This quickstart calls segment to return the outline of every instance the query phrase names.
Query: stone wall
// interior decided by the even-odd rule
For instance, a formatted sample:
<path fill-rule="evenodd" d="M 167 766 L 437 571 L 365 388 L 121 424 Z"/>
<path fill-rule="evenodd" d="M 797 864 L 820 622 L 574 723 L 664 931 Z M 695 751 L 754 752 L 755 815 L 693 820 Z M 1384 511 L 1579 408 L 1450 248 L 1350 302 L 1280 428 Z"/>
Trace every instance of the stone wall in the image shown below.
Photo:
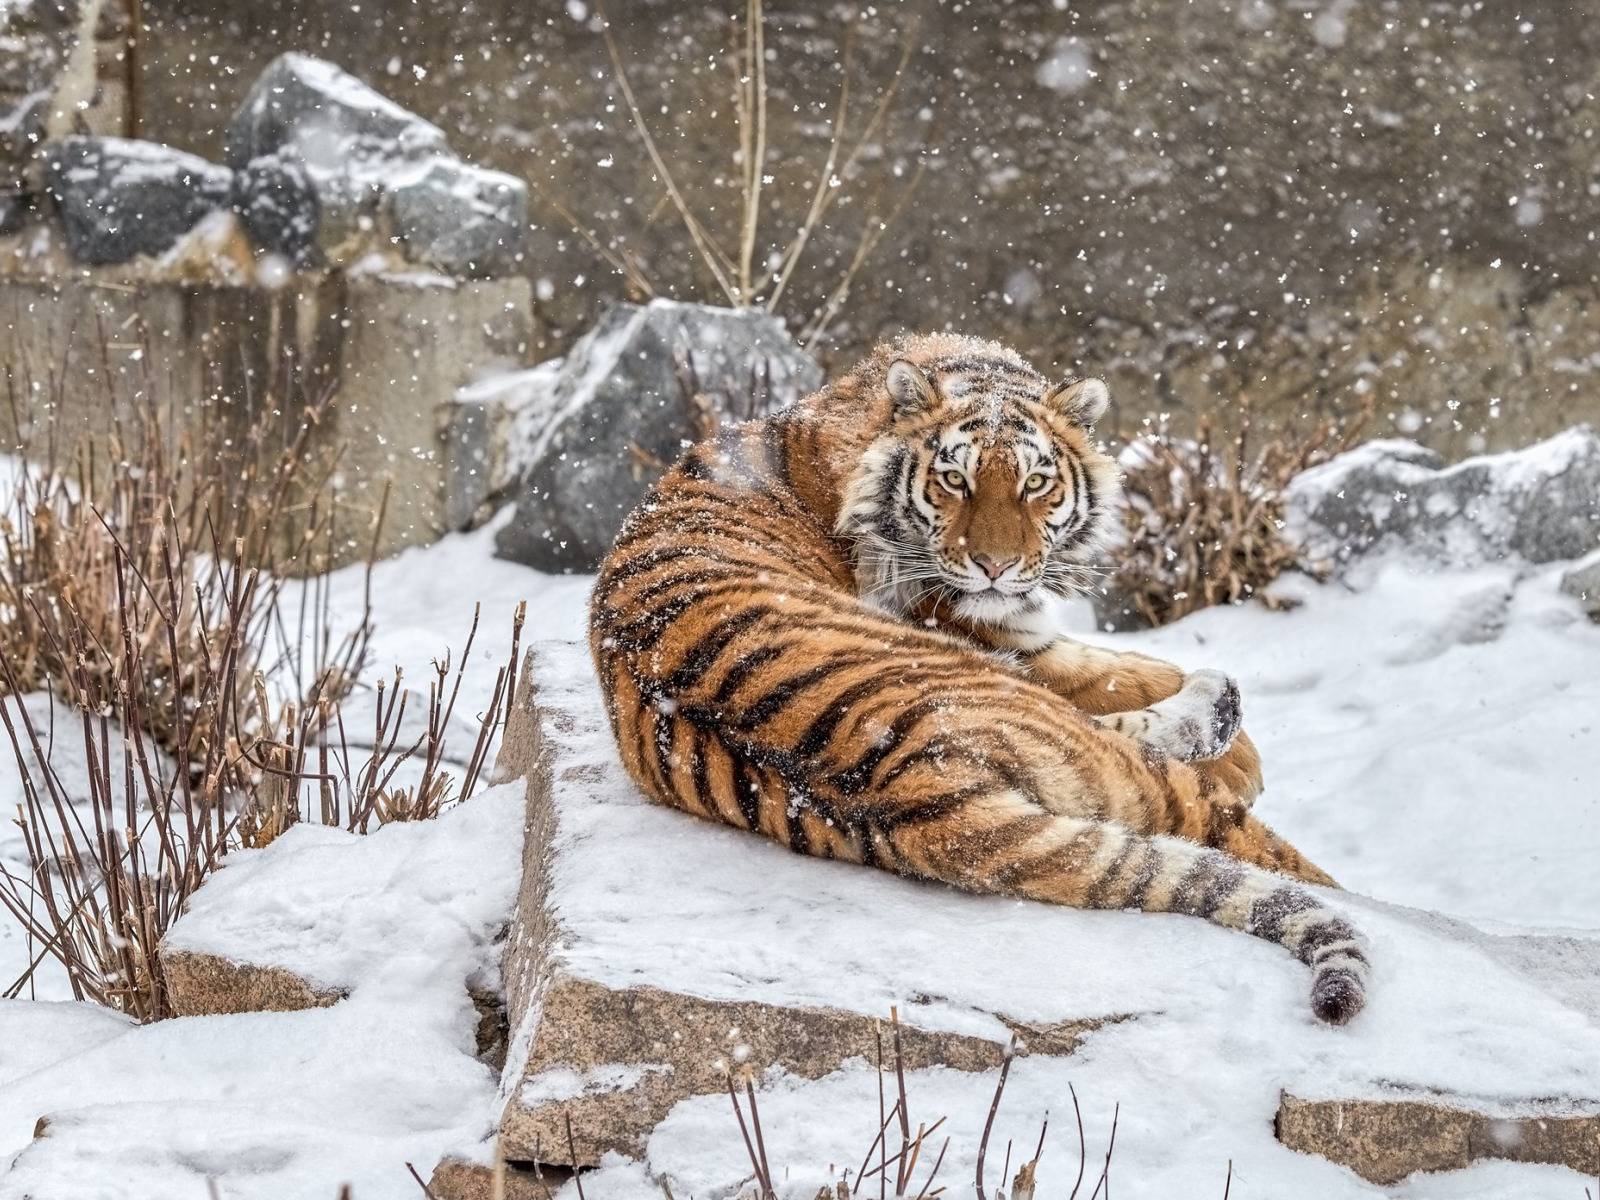
<path fill-rule="evenodd" d="M 818 343 L 825 358 L 847 360 L 882 333 L 947 325 L 1002 338 L 1048 364 L 1109 372 L 1125 429 L 1147 412 L 1231 411 L 1241 393 L 1275 417 L 1345 411 L 1375 397 L 1380 434 L 1396 429 L 1453 455 L 1517 445 L 1600 415 L 1600 300 L 1592 216 L 1600 191 L 1600 31 L 1581 6 L 1538 0 L 1514 7 L 1391 0 L 1229 0 L 1198 5 L 1175 1 L 882 4 L 860 25 L 852 50 L 858 128 L 909 36 L 913 53 L 881 130 L 780 308 L 797 325 L 840 276 L 867 214 L 891 210 L 921 156 L 929 163 L 915 194 L 876 249 L 840 319 Z M 659 291 L 691 298 L 713 295 L 631 129 L 589 4 L 472 0 L 460 7 L 335 4 L 319 0 L 147 0 L 138 78 L 143 135 L 216 157 L 225 119 L 262 66 L 282 49 L 302 49 L 337 61 L 444 128 L 464 156 L 517 174 L 584 215 L 602 241 L 622 233 Z M 635 0 L 610 7 L 620 50 L 666 155 L 690 197 L 726 236 L 736 210 L 724 12 L 682 0 Z M 846 39 L 836 13 L 799 0 L 769 2 L 773 231 L 791 229 L 825 153 Z M 559 352 L 625 284 L 547 204 L 536 201 L 531 276 L 550 353 Z"/>
<path fill-rule="evenodd" d="M 270 383 L 288 364 L 308 396 L 326 389 L 336 397 L 312 450 L 338 462 L 342 562 L 361 558 L 372 548 L 371 522 L 381 507 L 385 515 L 377 548 L 381 556 L 433 541 L 452 527 L 452 467 L 447 433 L 455 391 L 480 376 L 524 363 L 534 336 L 530 289 L 526 279 L 458 280 L 427 273 L 301 272 L 282 288 L 158 276 L 114 266 L 30 273 L 0 263 L 0 355 L 0 389 L 14 388 L 25 428 L 17 429 L 10 404 L 0 405 L 0 451 L 16 450 L 27 437 L 36 451 L 52 443 L 64 451 L 82 434 L 100 435 L 142 395 L 177 417 L 177 427 L 199 425 L 202 407 L 210 420 L 233 420 L 244 430 L 264 400 L 280 401 L 285 393 Z"/>

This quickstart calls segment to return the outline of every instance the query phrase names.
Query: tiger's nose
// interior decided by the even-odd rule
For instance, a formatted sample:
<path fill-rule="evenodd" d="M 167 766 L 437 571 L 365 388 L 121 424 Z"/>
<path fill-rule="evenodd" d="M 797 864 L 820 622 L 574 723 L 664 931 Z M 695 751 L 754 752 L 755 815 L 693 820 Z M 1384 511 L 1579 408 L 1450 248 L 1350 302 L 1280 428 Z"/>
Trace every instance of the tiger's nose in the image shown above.
<path fill-rule="evenodd" d="M 997 560 L 988 555 L 980 554 L 973 554 L 972 560 L 987 576 L 991 581 L 996 580 L 1008 569 L 1020 560 L 1015 557 L 1004 560 Z"/>

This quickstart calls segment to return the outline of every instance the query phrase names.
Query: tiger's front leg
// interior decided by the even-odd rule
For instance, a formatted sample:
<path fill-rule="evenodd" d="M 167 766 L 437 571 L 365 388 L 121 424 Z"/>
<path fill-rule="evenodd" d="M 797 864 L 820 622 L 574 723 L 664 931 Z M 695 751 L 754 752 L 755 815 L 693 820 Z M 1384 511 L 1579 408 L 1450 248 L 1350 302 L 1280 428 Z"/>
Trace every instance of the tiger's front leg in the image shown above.
<path fill-rule="evenodd" d="M 1033 678 L 1106 725 L 1187 764 L 1207 783 L 1248 808 L 1264 788 L 1260 756 L 1247 734 L 1240 727 L 1240 704 L 1236 685 L 1219 671 L 1201 671 L 1189 676 L 1171 664 L 1139 653 L 1108 650 L 1060 637 L 1035 652 L 1021 654 L 1024 667 Z"/>

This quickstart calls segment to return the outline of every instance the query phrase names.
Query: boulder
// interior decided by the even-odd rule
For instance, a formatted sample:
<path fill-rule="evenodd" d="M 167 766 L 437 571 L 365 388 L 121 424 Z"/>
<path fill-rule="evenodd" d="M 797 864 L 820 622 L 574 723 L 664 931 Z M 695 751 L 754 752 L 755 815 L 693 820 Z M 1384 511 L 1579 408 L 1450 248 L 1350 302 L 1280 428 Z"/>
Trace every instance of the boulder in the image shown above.
<path fill-rule="evenodd" d="M 1580 557 L 1600 544 L 1600 437 L 1589 426 L 1579 426 L 1522 450 L 1471 458 L 1446 468 L 1436 454 L 1410 441 L 1382 440 L 1365 444 L 1296 477 L 1285 494 L 1288 530 L 1313 562 L 1337 566 L 1374 549 L 1395 546 L 1440 562 L 1470 564 L 1516 556 L 1534 564 Z"/>
<path fill-rule="evenodd" d="M 610 309 L 563 361 L 560 372 L 542 378 L 528 400 L 516 514 L 496 539 L 498 556 L 549 571 L 589 571 L 601 560 L 626 515 L 685 448 L 724 425 L 786 406 L 821 385 L 821 370 L 795 346 L 776 317 L 758 310 L 734 310 L 658 299 L 643 307 L 623 304 Z"/>
<path fill-rule="evenodd" d="M 299 161 L 276 154 L 254 157 L 236 172 L 233 205 L 255 242 L 264 249 L 283 255 L 297 266 L 313 265 L 317 260 L 316 236 L 320 209 L 315 188 L 307 170 Z"/>
<path fill-rule="evenodd" d="M 528 186 L 514 176 L 439 157 L 395 184 L 391 192 L 394 229 L 408 258 L 454 275 L 472 277 L 505 274 L 515 269 L 528 225 Z"/>
<path fill-rule="evenodd" d="M 413 161 L 450 153 L 444 132 L 330 63 L 301 53 L 286 53 L 275 59 L 259 76 L 227 127 L 224 144 L 227 162 L 237 170 L 256 158 L 290 149 L 309 167 L 320 172 L 339 172 L 353 158 Z"/>
<path fill-rule="evenodd" d="M 156 255 L 168 250 L 204 217 L 229 202 L 233 172 L 198 157 L 154 143 L 117 138 L 76 136 L 63 139 L 47 152 L 47 187 L 61 214 L 69 251 L 76 260 L 93 264 L 122 263 L 140 254 Z"/>
<path fill-rule="evenodd" d="M 274 60 L 258 78 L 230 122 L 224 140 L 228 164 L 241 172 L 264 158 L 299 168 L 316 199 L 315 243 L 320 252 L 336 260 L 364 252 L 377 229 L 383 200 L 392 183 L 423 162 L 452 156 L 443 131 L 397 105 L 355 77 L 326 62 L 304 54 L 286 53 Z M 281 191 L 287 184 L 286 168 L 257 168 L 257 176 Z M 308 206 L 301 202 L 291 205 L 293 224 L 303 221 Z M 270 211 L 276 206 L 270 199 L 264 206 Z"/>
<path fill-rule="evenodd" d="M 1600 550 L 1586 557 L 1563 574 L 1560 587 L 1563 592 L 1578 599 L 1588 614 L 1596 621 L 1600 621 Z"/>

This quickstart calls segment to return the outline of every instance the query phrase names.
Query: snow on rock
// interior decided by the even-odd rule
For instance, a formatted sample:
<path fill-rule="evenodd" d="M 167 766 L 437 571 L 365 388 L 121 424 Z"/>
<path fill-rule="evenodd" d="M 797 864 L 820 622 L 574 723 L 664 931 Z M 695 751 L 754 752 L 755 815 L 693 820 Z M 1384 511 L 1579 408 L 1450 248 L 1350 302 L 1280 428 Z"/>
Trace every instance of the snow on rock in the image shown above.
<path fill-rule="evenodd" d="M 1523 450 L 1471 458 L 1446 468 L 1436 454 L 1414 443 L 1394 440 L 1372 441 L 1296 477 L 1286 492 L 1288 531 L 1313 559 L 1340 564 L 1379 545 L 1401 543 L 1414 552 L 1440 561 L 1470 564 L 1516 556 L 1534 563 L 1579 557 L 1600 544 L 1600 435 L 1587 426 L 1579 426 Z"/>
<path fill-rule="evenodd" d="M 278 153 L 290 145 L 310 168 L 326 172 L 339 172 L 353 155 L 379 159 L 416 161 L 450 152 L 444 131 L 391 101 L 354 76 L 325 61 L 301 53 L 286 53 L 273 60 L 257 79 L 230 122 L 225 135 L 226 160 L 237 169 L 260 156 Z"/>
<path fill-rule="evenodd" d="M 47 188 L 59 209 L 70 253 L 81 262 L 100 264 L 124 262 L 140 254 L 156 255 L 168 250 L 210 213 L 227 204 L 232 187 L 232 172 L 191 154 L 153 143 L 112 137 L 73 136 L 54 144 L 47 153 Z"/>
<path fill-rule="evenodd" d="M 508 734 L 503 765 L 530 773 L 534 840 L 549 843 L 545 876 L 527 881 L 507 960 L 514 1046 L 508 1063 L 506 1137 L 536 1125 L 541 1100 L 580 1088 L 587 1115 L 657 1102 L 646 1086 L 679 1086 L 684 1093 L 638 1151 L 613 1145 L 678 1195 L 732 1195 L 749 1170 L 725 1094 L 694 1086 L 694 1064 L 729 1060 L 761 1073 L 767 1151 L 785 1173 L 784 1198 L 814 1196 L 832 1165 L 859 1159 L 877 1126 L 877 1073 L 858 1059 L 813 1079 L 764 1053 L 742 1022 L 752 1007 L 803 1029 L 818 1010 L 882 1018 L 894 1004 L 911 1030 L 996 1044 L 1018 1025 L 1054 1030 L 1077 1021 L 1077 1040 L 1018 1061 L 1003 1110 L 1003 1138 L 1032 1138 L 1046 1108 L 1061 1118 L 1071 1080 L 1101 1141 L 1119 1100 L 1120 1195 L 1186 1194 L 1233 1158 L 1238 1178 L 1263 1181 L 1272 1194 L 1352 1197 L 1372 1194 L 1343 1168 L 1286 1150 L 1271 1134 L 1281 1092 L 1314 1099 L 1463 1098 L 1475 1110 L 1510 1116 L 1541 1097 L 1578 1112 L 1600 1095 L 1600 998 L 1582 984 L 1600 965 L 1592 942 L 1488 935 L 1454 921 L 1342 892 L 1332 897 L 1372 939 L 1375 981 L 1368 1010 L 1345 1030 L 1318 1026 L 1303 1003 L 1303 968 L 1274 947 L 1182 916 L 1080 911 L 956 892 L 850 865 L 803 858 L 759 837 L 648 804 L 622 774 L 584 647 L 546 643 L 536 649 L 532 716 L 539 734 Z M 943 1179 L 970 1179 L 993 1074 L 929 1066 L 909 1073 L 916 1121 L 949 1115 L 952 1141 Z M 660 1191 L 635 1165 L 610 1156 L 585 1188 L 593 1197 L 646 1197 Z M 581 988 L 651 1003 L 580 1005 L 581 1020 L 564 1023 L 566 996 Z M 638 1059 L 606 1061 L 593 1047 L 641 1045 Z M 661 997 L 681 997 L 693 1023 L 659 1020 L 672 1006 Z M 649 1016 L 627 1036 L 606 1025 L 641 1009 Z M 1054 1169 L 1068 1172 L 1063 1138 Z"/>
<path fill-rule="evenodd" d="M 821 370 L 794 345 L 777 317 L 755 309 L 736 310 L 657 299 L 645 307 L 617 304 L 570 350 L 558 373 L 527 374 L 517 451 L 522 467 L 516 515 L 496 540 L 499 556 L 549 571 L 592 570 L 609 547 L 624 517 L 683 450 L 720 422 L 742 420 L 789 404 L 821 385 Z"/>
<path fill-rule="evenodd" d="M 511 911 L 520 864 L 523 811 L 521 788 L 498 788 L 448 811 L 435 822 L 389 826 L 365 838 L 313 826 L 296 826 L 263 851 L 238 854 L 202 888 L 167 942 L 173 947 L 281 966 L 343 990 L 348 997 L 331 1007 L 299 1012 L 186 1017 L 141 1027 L 79 1005 L 0 1004 L 0 1162 L 16 1161 L 0 1175 L 0 1198 L 205 1197 L 208 1179 L 228 1198 L 330 1198 L 345 1181 L 365 1200 L 416 1194 L 404 1163 L 425 1169 L 447 1152 L 471 1152 L 492 1129 L 495 1078 L 475 1056 L 476 1015 L 467 988 L 497 971 L 497 939 Z"/>
<path fill-rule="evenodd" d="M 508 498 L 543 432 L 551 428 L 557 383 L 563 373 L 564 359 L 552 359 L 528 369 L 495 374 L 461 388 L 453 395 L 445 420 L 448 521 L 451 529 L 466 530 L 489 520 L 497 506 Z"/>

